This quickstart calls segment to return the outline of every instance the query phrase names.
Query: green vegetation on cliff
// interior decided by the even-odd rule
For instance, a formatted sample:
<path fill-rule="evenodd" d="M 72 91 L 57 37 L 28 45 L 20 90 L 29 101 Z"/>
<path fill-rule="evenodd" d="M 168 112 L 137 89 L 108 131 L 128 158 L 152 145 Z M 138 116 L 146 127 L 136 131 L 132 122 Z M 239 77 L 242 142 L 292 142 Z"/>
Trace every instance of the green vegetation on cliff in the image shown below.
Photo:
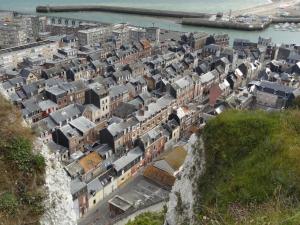
<path fill-rule="evenodd" d="M 210 121 L 205 128 L 202 136 L 204 141 L 206 160 L 206 169 L 204 174 L 198 181 L 198 203 L 195 207 L 195 212 L 199 217 L 199 224 L 245 224 L 300 225 L 300 219 L 300 110 L 271 113 L 256 111 L 228 111 Z"/>
<path fill-rule="evenodd" d="M 162 225 L 164 224 L 164 220 L 167 208 L 165 206 L 164 209 L 160 212 L 146 212 L 139 215 L 133 220 L 131 220 L 125 225 Z"/>
<path fill-rule="evenodd" d="M 43 212 L 43 207 L 42 203 L 43 199 L 42 186 L 44 182 L 44 178 L 45 162 L 43 157 L 39 154 L 35 154 L 32 149 L 32 144 L 34 140 L 34 137 L 30 129 L 22 126 L 22 119 L 19 110 L 14 107 L 0 96 L 0 180 L 0 225 L 16 225 L 39 224 L 39 219 Z"/>

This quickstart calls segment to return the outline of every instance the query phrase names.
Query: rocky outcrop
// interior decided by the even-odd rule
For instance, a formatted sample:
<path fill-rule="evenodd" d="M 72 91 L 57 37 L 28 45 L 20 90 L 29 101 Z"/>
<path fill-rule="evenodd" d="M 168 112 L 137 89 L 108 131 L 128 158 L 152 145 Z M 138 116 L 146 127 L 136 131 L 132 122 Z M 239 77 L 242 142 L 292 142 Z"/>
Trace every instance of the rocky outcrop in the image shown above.
<path fill-rule="evenodd" d="M 190 225 L 195 224 L 194 208 L 195 204 L 195 198 L 197 181 L 204 170 L 205 163 L 203 142 L 201 138 L 198 139 L 196 135 L 192 135 L 188 143 L 188 154 L 185 160 L 183 167 L 182 173 L 176 181 L 173 187 L 170 195 L 170 199 L 168 205 L 168 209 L 165 224 L 172 225 Z M 195 148 L 195 144 L 197 147 Z"/>
<path fill-rule="evenodd" d="M 46 145 L 41 142 L 43 141 L 37 141 L 36 146 L 44 157 L 46 161 L 46 165 L 45 184 L 47 192 L 45 203 L 45 212 L 43 216 L 40 221 L 41 225 L 77 225 L 75 213 L 73 209 L 73 204 L 72 197 L 70 191 L 70 184 L 71 180 L 67 175 L 62 166 L 55 156 L 55 153 L 52 153 Z"/>

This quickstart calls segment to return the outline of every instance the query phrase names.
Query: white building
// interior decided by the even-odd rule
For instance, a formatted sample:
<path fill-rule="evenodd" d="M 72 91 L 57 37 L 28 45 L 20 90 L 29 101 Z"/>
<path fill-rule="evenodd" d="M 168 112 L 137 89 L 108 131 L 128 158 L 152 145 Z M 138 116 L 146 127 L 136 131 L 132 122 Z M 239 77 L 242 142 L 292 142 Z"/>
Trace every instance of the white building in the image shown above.
<path fill-rule="evenodd" d="M 82 30 L 78 31 L 78 35 L 79 43 L 81 46 L 87 45 L 91 45 L 105 41 L 111 32 L 109 27 L 96 27 L 98 28 L 93 28 L 85 30 Z"/>
<path fill-rule="evenodd" d="M 42 57 L 47 60 L 52 60 L 53 56 L 57 51 L 59 47 L 59 42 L 57 41 L 50 41 L 48 40 L 46 41 L 37 42 L 33 43 L 19 46 L 0 50 L 0 67 L 11 68 L 16 68 L 19 63 L 23 62 L 24 58 L 33 57 L 33 58 L 38 57 Z"/>

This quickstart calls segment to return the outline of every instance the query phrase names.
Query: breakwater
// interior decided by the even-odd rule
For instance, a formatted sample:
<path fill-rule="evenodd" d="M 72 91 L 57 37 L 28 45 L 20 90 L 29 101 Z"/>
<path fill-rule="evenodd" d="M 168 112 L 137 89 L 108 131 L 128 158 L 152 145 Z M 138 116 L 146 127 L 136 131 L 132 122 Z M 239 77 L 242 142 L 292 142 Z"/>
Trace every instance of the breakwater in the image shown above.
<path fill-rule="evenodd" d="M 263 30 L 270 26 L 271 24 L 286 23 L 300 23 L 300 17 L 273 17 L 273 18 L 266 22 L 254 23 L 244 23 L 232 21 L 214 20 L 210 20 L 206 18 L 184 18 L 181 20 L 181 24 L 186 25 L 198 26 L 207 27 L 222 28 L 239 30 L 252 31 L 258 31 Z"/>
<path fill-rule="evenodd" d="M 263 30 L 268 27 L 271 23 L 271 20 L 270 22 L 258 23 L 241 23 L 230 21 L 216 20 L 212 20 L 197 18 L 183 18 L 180 24 L 187 25 L 199 26 L 208 27 L 223 28 L 241 30 L 252 31 Z"/>
<path fill-rule="evenodd" d="M 213 14 L 204 13 L 190 12 L 174 11 L 164 10 L 148 9 L 129 7 L 108 6 L 102 5 L 78 5 L 74 6 L 37 6 L 36 8 L 36 12 L 40 13 L 63 12 L 76 12 L 85 11 L 98 12 L 96 11 L 102 12 L 123 13 L 130 14 L 134 14 L 148 16 L 166 17 L 179 18 L 207 18 L 211 16 Z"/>
<path fill-rule="evenodd" d="M 300 16 L 298 17 L 276 17 L 272 19 L 272 23 L 276 24 L 277 23 L 300 23 Z"/>

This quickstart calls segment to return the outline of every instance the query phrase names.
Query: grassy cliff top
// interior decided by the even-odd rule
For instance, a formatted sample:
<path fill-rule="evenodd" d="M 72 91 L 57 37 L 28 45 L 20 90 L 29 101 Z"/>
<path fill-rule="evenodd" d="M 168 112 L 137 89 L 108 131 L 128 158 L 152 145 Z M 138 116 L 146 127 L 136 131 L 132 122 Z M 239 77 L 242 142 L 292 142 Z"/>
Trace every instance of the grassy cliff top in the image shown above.
<path fill-rule="evenodd" d="M 11 225 L 39 224 L 39 219 L 43 212 L 43 207 L 42 203 L 43 199 L 42 186 L 44 182 L 44 178 L 45 162 L 43 157 L 39 154 L 33 153 L 32 148 L 32 144 L 34 140 L 34 136 L 29 128 L 23 127 L 23 122 L 19 110 L 14 107 L 0 96 L 0 180 L 0 224 Z"/>
<path fill-rule="evenodd" d="M 205 128 L 203 134 L 206 156 L 206 170 L 204 174 L 198 181 L 198 203 L 194 210 L 199 217 L 199 224 L 281 224 L 300 225 L 300 219 L 300 111 L 289 111 L 269 113 L 260 111 L 228 111 L 210 121 Z"/>

